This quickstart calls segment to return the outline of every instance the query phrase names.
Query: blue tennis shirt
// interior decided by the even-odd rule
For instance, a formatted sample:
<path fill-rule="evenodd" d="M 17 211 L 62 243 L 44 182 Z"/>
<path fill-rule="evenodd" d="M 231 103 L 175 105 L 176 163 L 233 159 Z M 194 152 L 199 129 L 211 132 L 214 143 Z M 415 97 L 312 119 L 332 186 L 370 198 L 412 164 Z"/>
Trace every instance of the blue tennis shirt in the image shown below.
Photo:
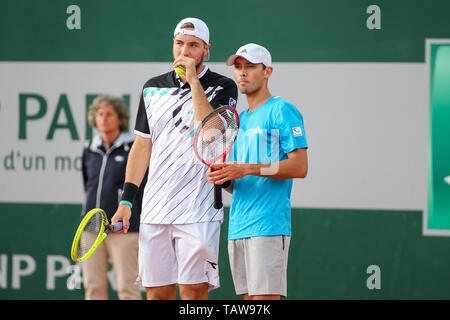
<path fill-rule="evenodd" d="M 308 148 L 307 144 L 302 116 L 296 107 L 277 96 L 273 96 L 269 100 L 252 112 L 247 109 L 240 114 L 240 127 L 238 135 L 227 161 L 237 161 L 247 163 L 273 163 L 271 167 L 266 170 L 270 172 L 277 172 L 277 162 L 287 159 L 288 153 L 300 148 Z M 258 236 L 291 235 L 291 208 L 290 197 L 293 179 L 276 179 L 249 175 L 239 179 L 235 180 L 233 190 L 229 221 L 229 240 Z"/>

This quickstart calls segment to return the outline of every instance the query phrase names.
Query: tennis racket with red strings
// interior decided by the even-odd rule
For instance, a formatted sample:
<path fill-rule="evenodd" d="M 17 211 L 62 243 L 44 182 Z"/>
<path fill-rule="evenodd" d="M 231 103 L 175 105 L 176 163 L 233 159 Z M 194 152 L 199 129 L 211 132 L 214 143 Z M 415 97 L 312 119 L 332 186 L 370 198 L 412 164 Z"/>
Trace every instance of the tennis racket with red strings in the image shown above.
<path fill-rule="evenodd" d="M 220 108 L 216 109 L 204 118 L 201 124 L 197 129 L 194 136 L 193 143 L 194 152 L 200 161 L 209 166 L 217 162 L 225 162 L 227 155 L 231 149 L 239 131 L 239 117 L 237 111 L 233 108 L 229 106 L 221 106 Z M 214 208 L 219 209 L 223 207 L 222 198 L 222 185 L 214 185 Z"/>

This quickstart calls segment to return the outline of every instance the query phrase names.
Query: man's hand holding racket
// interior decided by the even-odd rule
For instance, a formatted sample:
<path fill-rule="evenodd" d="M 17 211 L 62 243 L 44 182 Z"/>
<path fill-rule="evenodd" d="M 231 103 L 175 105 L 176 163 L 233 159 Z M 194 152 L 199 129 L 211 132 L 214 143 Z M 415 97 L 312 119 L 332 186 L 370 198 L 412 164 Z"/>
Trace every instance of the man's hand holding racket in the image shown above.
<path fill-rule="evenodd" d="M 249 166 L 243 163 L 237 162 L 227 162 L 223 163 L 216 163 L 211 165 L 207 172 L 206 176 L 208 181 L 217 185 L 221 185 L 226 182 L 235 180 L 243 177 L 250 174 L 250 170 Z"/>
<path fill-rule="evenodd" d="M 112 218 L 111 219 L 111 223 L 113 224 L 120 221 L 123 223 L 123 227 L 121 231 L 116 231 L 116 233 L 127 233 L 127 232 L 129 228 L 129 222 L 131 215 L 131 207 L 128 205 L 124 204 L 120 204 L 116 212 Z"/>
<path fill-rule="evenodd" d="M 119 233 L 127 233 L 129 228 L 129 222 L 132 213 L 131 209 L 133 205 L 133 202 L 139 189 L 138 185 L 131 182 L 125 182 L 124 185 L 122 194 L 121 199 L 122 199 L 119 203 L 118 209 L 110 221 L 113 223 L 121 221 L 123 224 L 123 229 Z M 141 179 L 142 181 L 142 176 Z"/>

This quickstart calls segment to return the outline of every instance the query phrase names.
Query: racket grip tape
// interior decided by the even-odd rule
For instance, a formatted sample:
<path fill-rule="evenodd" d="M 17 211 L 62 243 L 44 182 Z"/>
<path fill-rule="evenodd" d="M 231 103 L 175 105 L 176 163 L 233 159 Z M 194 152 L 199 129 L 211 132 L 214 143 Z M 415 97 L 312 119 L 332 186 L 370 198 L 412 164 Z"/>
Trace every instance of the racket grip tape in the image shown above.
<path fill-rule="evenodd" d="M 121 221 L 117 222 L 112 224 L 113 230 L 114 231 L 119 231 L 123 229 L 123 222 Z"/>
<path fill-rule="evenodd" d="M 223 207 L 222 198 L 222 187 L 219 185 L 214 185 L 214 207 L 215 209 L 219 209 Z"/>
<path fill-rule="evenodd" d="M 221 188 L 228 188 L 231 184 L 231 180 L 229 180 L 225 182 L 221 185 Z"/>

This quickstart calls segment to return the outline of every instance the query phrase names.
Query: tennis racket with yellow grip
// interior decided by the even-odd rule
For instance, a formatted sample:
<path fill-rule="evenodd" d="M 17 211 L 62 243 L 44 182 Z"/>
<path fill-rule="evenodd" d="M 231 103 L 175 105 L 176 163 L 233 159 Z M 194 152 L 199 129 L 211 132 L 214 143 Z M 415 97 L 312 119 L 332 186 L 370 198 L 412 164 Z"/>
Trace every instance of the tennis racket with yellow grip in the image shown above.
<path fill-rule="evenodd" d="M 71 253 L 72 260 L 75 262 L 82 262 L 86 260 L 94 253 L 97 248 L 110 232 L 120 231 L 123 227 L 122 221 L 114 224 L 109 224 L 106 214 L 101 208 L 96 208 L 89 211 L 82 220 L 77 230 L 72 244 Z"/>

